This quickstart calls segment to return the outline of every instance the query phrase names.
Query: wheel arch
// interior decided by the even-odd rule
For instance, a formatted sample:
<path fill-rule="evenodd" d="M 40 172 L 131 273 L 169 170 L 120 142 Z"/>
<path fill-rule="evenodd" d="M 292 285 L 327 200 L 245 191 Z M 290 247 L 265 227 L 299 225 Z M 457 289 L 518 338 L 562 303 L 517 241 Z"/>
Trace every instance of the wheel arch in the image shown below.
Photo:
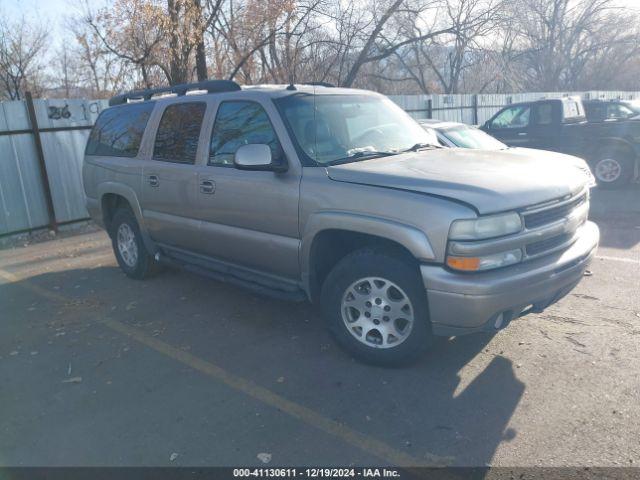
<path fill-rule="evenodd" d="M 309 220 L 302 238 L 300 261 L 303 287 L 312 301 L 317 299 L 323 281 L 333 266 L 346 255 L 360 248 L 368 246 L 388 249 L 398 255 L 415 262 L 435 260 L 435 254 L 425 233 L 415 227 L 390 220 L 362 215 L 339 212 L 324 212 L 313 215 Z"/>
<path fill-rule="evenodd" d="M 632 160 L 637 160 L 640 154 L 639 150 L 640 146 L 638 146 L 626 139 L 621 137 L 603 137 L 598 139 L 598 142 L 594 145 L 595 149 L 594 150 L 595 154 L 592 161 L 597 161 L 599 154 L 608 149 L 622 149 L 628 152 Z"/>
<path fill-rule="evenodd" d="M 119 183 L 111 182 L 104 182 L 98 186 L 98 197 L 100 201 L 101 213 L 105 228 L 110 234 L 110 223 L 116 210 L 126 205 L 130 208 L 136 218 L 146 248 L 152 253 L 158 250 L 149 235 L 145 225 L 140 204 L 134 190 L 128 186 Z"/>

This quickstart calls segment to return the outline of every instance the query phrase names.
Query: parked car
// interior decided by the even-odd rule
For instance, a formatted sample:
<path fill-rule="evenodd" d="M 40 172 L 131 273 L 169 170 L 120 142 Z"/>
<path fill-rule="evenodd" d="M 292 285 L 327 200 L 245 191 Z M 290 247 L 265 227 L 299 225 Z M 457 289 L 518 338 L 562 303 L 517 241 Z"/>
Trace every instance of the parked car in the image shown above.
<path fill-rule="evenodd" d="M 606 188 L 615 188 L 627 183 L 638 176 L 640 152 L 640 122 L 630 120 L 613 122 L 587 122 L 583 104 L 579 98 L 566 97 L 559 99 L 551 99 L 513 104 L 501 109 L 481 127 L 484 131 L 511 146 L 549 150 L 570 154 L 586 159 L 591 166 L 599 186 Z"/>
<path fill-rule="evenodd" d="M 347 351 L 365 361 L 387 365 L 409 362 L 427 350 L 433 336 L 500 330 L 517 317 L 542 310 L 574 289 L 595 253 L 599 237 L 598 227 L 588 220 L 589 190 L 585 178 L 572 167 L 532 156 L 515 159 L 511 152 L 432 148 L 428 134 L 411 117 L 383 95 L 361 90 L 300 85 L 243 87 L 223 80 L 114 96 L 91 130 L 84 160 L 83 176 L 88 212 L 110 234 L 119 266 L 129 277 L 142 280 L 163 264 L 176 265 L 264 293 L 291 300 L 311 300 L 322 308 L 329 330 Z"/>
<path fill-rule="evenodd" d="M 424 129 L 432 133 L 439 144 L 445 147 L 451 147 L 493 150 L 506 150 L 509 146 L 477 128 L 463 123 L 445 121 L 434 119 L 419 119 L 418 122 Z"/>
<path fill-rule="evenodd" d="M 625 120 L 640 120 L 640 102 L 628 100 L 598 100 L 596 99 L 583 101 L 586 117 L 589 122 L 605 122 Z"/>
<path fill-rule="evenodd" d="M 429 132 L 441 146 L 452 148 L 468 148 L 488 150 L 505 150 L 510 149 L 511 153 L 522 155 L 528 158 L 532 156 L 544 157 L 549 159 L 573 164 L 577 168 L 586 176 L 590 187 L 596 186 L 596 181 L 588 165 L 583 159 L 570 155 L 541 150 L 511 147 L 491 136 L 474 126 L 456 122 L 450 122 L 433 119 L 421 119 L 417 120 L 423 128 Z"/>

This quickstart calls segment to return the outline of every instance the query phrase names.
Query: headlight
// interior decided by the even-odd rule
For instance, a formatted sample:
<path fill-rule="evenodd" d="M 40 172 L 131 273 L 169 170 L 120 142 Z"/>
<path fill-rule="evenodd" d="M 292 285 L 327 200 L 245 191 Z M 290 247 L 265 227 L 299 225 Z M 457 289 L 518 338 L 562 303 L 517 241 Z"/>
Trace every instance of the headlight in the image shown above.
<path fill-rule="evenodd" d="M 519 232 L 522 228 L 522 220 L 518 213 L 511 213 L 489 216 L 468 220 L 457 220 L 453 222 L 450 228 L 449 237 L 452 240 L 477 240 L 497 237 Z"/>
<path fill-rule="evenodd" d="M 522 258 L 522 251 L 518 249 L 477 257 L 473 257 L 447 256 L 446 264 L 453 269 L 464 271 L 479 271 L 492 269 L 511 265 L 520 262 Z"/>

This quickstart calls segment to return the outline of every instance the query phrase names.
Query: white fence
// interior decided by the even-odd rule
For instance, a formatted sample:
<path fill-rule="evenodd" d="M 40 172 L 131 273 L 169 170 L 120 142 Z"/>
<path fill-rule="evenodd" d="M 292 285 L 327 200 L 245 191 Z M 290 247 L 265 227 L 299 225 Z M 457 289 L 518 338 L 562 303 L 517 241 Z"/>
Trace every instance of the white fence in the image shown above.
<path fill-rule="evenodd" d="M 396 103 L 411 114 L 415 118 L 434 118 L 447 121 L 452 121 L 473 124 L 483 124 L 501 108 L 512 103 L 537 100 L 544 98 L 557 98 L 569 95 L 575 95 L 580 96 L 584 99 L 635 99 L 640 98 L 640 92 L 588 91 L 590 92 L 552 92 L 505 94 L 481 94 L 429 95 L 391 95 L 390 98 Z"/>
<path fill-rule="evenodd" d="M 0 103 L 0 235 L 30 230 L 80 220 L 88 216 L 84 206 L 81 172 L 82 159 L 88 132 L 101 110 L 107 106 L 106 101 L 69 100 L 10 101 Z"/>
<path fill-rule="evenodd" d="M 17 101 L 0 103 L 0 236 L 81 220 L 88 217 L 84 205 L 81 171 L 82 158 L 88 132 L 101 110 L 107 107 L 107 102 L 75 99 L 43 100 Z M 415 118 L 431 118 L 475 124 L 483 123 L 502 107 L 511 103 L 580 94 L 583 98 L 624 99 L 640 98 L 640 92 L 555 92 L 550 93 L 497 94 L 484 95 L 413 95 L 391 96 L 392 100 L 406 110 Z"/>

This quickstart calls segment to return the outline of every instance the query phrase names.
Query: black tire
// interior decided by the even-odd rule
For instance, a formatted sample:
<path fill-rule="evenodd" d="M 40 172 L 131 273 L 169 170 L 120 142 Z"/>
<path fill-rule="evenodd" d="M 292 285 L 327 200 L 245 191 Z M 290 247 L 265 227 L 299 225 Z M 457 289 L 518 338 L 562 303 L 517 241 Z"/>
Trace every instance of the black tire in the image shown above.
<path fill-rule="evenodd" d="M 367 363 L 383 366 L 399 366 L 414 362 L 428 350 L 431 345 L 433 337 L 429 319 L 426 293 L 418 269 L 404 258 L 383 251 L 371 249 L 363 249 L 350 254 L 336 264 L 323 283 L 321 294 L 321 304 L 328 328 L 341 346 L 354 357 Z M 348 290 L 355 282 L 368 277 L 376 277 L 386 280 L 398 286 L 407 297 L 411 304 L 413 312 L 413 324 L 405 339 L 398 344 L 387 348 L 366 344 L 366 340 L 359 340 L 349 330 L 343 318 L 342 301 Z M 370 316 L 381 315 L 367 312 Z M 380 332 L 373 330 L 375 335 Z"/>
<path fill-rule="evenodd" d="M 112 242 L 112 246 L 118 263 L 120 267 L 128 277 L 140 280 L 148 277 L 159 271 L 159 266 L 152 256 L 145 247 L 136 218 L 132 211 L 128 208 L 121 208 L 116 211 L 110 224 L 109 232 Z M 118 246 L 118 234 L 119 230 L 124 224 L 133 234 L 133 241 L 137 250 L 136 261 L 132 263 L 131 260 L 125 260 Z"/>
<path fill-rule="evenodd" d="M 600 151 L 592 163 L 593 165 L 593 172 L 597 182 L 598 187 L 604 189 L 613 189 L 618 188 L 628 183 L 631 179 L 633 175 L 633 162 L 630 152 L 623 148 L 615 147 L 611 147 Z"/>

